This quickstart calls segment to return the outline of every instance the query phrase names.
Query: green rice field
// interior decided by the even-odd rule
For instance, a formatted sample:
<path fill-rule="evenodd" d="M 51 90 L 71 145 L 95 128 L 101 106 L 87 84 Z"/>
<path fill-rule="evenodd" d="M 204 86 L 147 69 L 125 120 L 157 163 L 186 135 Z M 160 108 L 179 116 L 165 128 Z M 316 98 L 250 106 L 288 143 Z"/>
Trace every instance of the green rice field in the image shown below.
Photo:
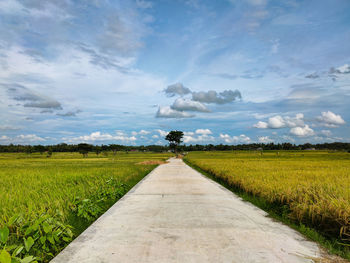
<path fill-rule="evenodd" d="M 17 262 L 46 262 L 62 249 L 74 238 L 155 167 L 157 162 L 166 160 L 171 154 L 141 153 L 124 153 L 103 153 L 99 155 L 90 152 L 87 158 L 78 153 L 54 153 L 49 159 L 45 154 L 35 153 L 30 154 L 24 153 L 0 153 L 0 263 Z M 8 255 L 12 257 L 8 262 Z"/>

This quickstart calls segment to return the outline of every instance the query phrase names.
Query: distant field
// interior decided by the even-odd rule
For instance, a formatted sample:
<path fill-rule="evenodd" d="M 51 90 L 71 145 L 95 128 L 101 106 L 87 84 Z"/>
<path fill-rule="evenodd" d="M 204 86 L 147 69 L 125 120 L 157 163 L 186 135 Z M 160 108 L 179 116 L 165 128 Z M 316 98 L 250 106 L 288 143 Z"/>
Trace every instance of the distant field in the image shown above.
<path fill-rule="evenodd" d="M 327 235 L 334 237 L 341 237 L 343 243 L 350 244 L 350 154 L 345 152 L 307 151 L 286 152 L 288 151 L 274 152 L 238 151 L 236 152 L 191 152 L 184 158 L 188 162 L 213 175 L 236 189 L 262 198 L 268 202 L 287 209 L 288 217 L 295 221 L 313 226 Z"/>
<path fill-rule="evenodd" d="M 15 253 L 15 249 L 8 246 L 11 244 L 21 244 L 25 237 L 27 241 L 30 235 L 34 241 L 34 245 L 25 247 L 18 255 L 19 259 L 29 255 L 40 255 L 46 262 L 51 256 L 42 255 L 59 251 L 70 238 L 70 230 L 66 234 L 63 230 L 65 225 L 72 225 L 73 236 L 77 235 L 119 198 L 153 169 L 156 165 L 146 161 L 159 160 L 166 160 L 171 154 L 139 153 L 110 153 L 97 155 L 91 152 L 88 157 L 84 159 L 80 153 L 55 153 L 49 158 L 38 153 L 29 154 L 23 153 L 2 153 L 0 159 L 0 253 L 6 242 L 9 252 Z M 5 227 L 11 232 L 5 241 L 7 231 Z M 45 253 L 35 252 L 47 249 Z M 43 218 L 37 222 L 36 218 Z M 46 235 L 45 240 L 40 237 Z M 31 230 L 30 225 L 35 225 Z M 58 227 L 62 223 L 64 227 Z M 56 219 L 60 221 L 55 223 Z"/>

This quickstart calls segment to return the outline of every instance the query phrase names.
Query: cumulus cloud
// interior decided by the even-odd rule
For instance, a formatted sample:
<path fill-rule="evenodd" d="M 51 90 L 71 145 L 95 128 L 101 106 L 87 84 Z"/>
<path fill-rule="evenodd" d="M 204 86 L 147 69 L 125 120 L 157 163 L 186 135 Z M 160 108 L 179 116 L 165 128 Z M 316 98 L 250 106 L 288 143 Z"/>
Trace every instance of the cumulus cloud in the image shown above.
<path fill-rule="evenodd" d="M 268 123 L 268 127 L 273 129 L 277 129 L 285 127 L 285 124 L 286 126 L 284 119 L 280 116 L 279 115 L 269 118 Z"/>
<path fill-rule="evenodd" d="M 186 99 L 181 97 L 176 99 L 171 106 L 160 106 L 156 115 L 156 117 L 171 118 L 187 118 L 194 117 L 194 115 L 187 113 L 188 111 L 199 112 L 212 112 L 202 103 L 211 104 L 209 103 L 220 104 L 224 104 L 232 102 L 241 97 L 241 93 L 237 90 L 226 90 L 222 92 L 218 93 L 213 90 L 207 91 L 191 92 L 191 90 L 185 87 L 184 87 L 182 83 L 176 83 L 167 87 L 164 91 L 167 95 L 167 96 L 172 97 L 176 95 L 183 96 L 188 94 L 192 94 L 192 99 Z"/>
<path fill-rule="evenodd" d="M 215 138 L 209 134 L 212 134 L 210 130 L 208 129 L 198 129 L 194 132 L 184 132 L 183 141 L 185 143 L 202 143 L 207 144 L 215 141 Z"/>
<path fill-rule="evenodd" d="M 269 127 L 268 123 L 261 121 L 259 121 L 259 122 L 253 125 L 253 127 L 261 129 L 267 129 Z"/>
<path fill-rule="evenodd" d="M 212 134 L 211 130 L 207 129 L 198 129 L 194 132 L 197 134 L 208 135 Z"/>
<path fill-rule="evenodd" d="M 300 137 L 304 137 L 311 136 L 315 134 L 313 130 L 314 129 L 312 129 L 307 125 L 303 126 L 305 127 L 295 127 L 290 129 L 290 133 L 293 135 Z"/>
<path fill-rule="evenodd" d="M 141 129 L 143 130 L 138 131 L 140 132 L 134 131 L 133 130 L 131 134 L 134 136 L 139 135 L 147 135 L 151 132 Z"/>
<path fill-rule="evenodd" d="M 334 113 L 330 111 L 326 111 L 328 112 L 322 112 L 320 117 L 319 115 L 317 118 L 317 119 L 323 126 L 334 128 L 339 126 L 345 124 L 345 122 L 341 116 Z"/>
<path fill-rule="evenodd" d="M 206 112 L 210 112 L 210 111 L 205 105 L 200 102 L 187 99 L 179 98 L 175 100 L 175 101 L 171 107 L 173 109 L 179 111 L 189 111 Z"/>
<path fill-rule="evenodd" d="M 104 133 L 100 133 L 102 132 L 98 131 L 90 134 L 76 137 L 63 138 L 62 137 L 63 141 L 71 143 L 88 142 L 110 141 L 119 141 L 122 143 L 129 143 L 133 142 L 137 140 L 135 136 L 129 136 L 121 131 L 117 131 L 116 134 Z"/>
<path fill-rule="evenodd" d="M 163 91 L 170 97 L 172 97 L 176 95 L 180 95 L 181 96 L 191 93 L 191 90 L 183 85 L 182 83 L 177 83 L 170 85 Z"/>
<path fill-rule="evenodd" d="M 258 141 L 261 143 L 270 143 L 274 141 L 267 136 L 262 136 L 258 138 Z"/>
<path fill-rule="evenodd" d="M 226 90 L 222 92 L 218 93 L 213 90 L 209 90 L 211 91 L 203 92 L 205 91 L 193 92 L 192 95 L 192 100 L 197 101 L 204 103 L 224 104 L 232 102 L 236 100 L 237 99 L 241 99 L 241 93 L 237 90 Z"/>
<path fill-rule="evenodd" d="M 283 117 L 279 115 L 274 116 L 269 118 L 267 122 L 260 121 L 257 123 L 253 125 L 253 127 L 261 129 L 268 129 L 266 128 L 273 129 L 278 129 L 287 127 L 291 128 L 299 126 L 304 126 L 304 119 L 303 121 L 304 116 L 302 113 L 298 113 L 295 117 L 288 117 L 290 116 Z"/>
<path fill-rule="evenodd" d="M 169 132 L 159 129 L 155 130 L 158 132 L 161 137 L 165 137 L 168 133 Z"/>
<path fill-rule="evenodd" d="M 175 110 L 173 109 L 169 106 L 159 106 L 158 110 L 156 114 L 156 117 L 159 118 L 190 118 L 195 116 L 186 112 Z"/>
<path fill-rule="evenodd" d="M 47 140 L 43 138 L 34 134 L 22 134 L 14 137 L 10 137 L 5 135 L 1 136 L 0 139 L 1 140 L 6 143 L 25 144 L 40 143 L 45 141 Z"/>
<path fill-rule="evenodd" d="M 141 135 L 146 135 L 150 133 L 149 131 L 144 130 L 140 130 L 139 133 Z"/>
<path fill-rule="evenodd" d="M 250 137 L 249 137 L 244 134 L 238 135 L 240 136 L 231 136 L 227 134 L 220 134 L 220 139 L 224 140 L 225 143 L 241 143 L 245 144 L 247 143 L 251 143 L 251 141 Z"/>

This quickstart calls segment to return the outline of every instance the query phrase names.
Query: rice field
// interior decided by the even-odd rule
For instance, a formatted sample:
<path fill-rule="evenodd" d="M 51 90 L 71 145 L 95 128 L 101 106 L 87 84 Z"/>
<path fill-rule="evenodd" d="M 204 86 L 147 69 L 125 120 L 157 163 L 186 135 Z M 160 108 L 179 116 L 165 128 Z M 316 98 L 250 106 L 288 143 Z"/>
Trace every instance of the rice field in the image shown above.
<path fill-rule="evenodd" d="M 106 153 L 98 155 L 91 153 L 84 159 L 80 153 L 55 153 L 49 158 L 39 153 L 28 154 L 24 153 L 1 153 L 0 159 L 0 253 L 5 248 L 12 257 L 13 262 L 22 262 L 23 258 L 31 256 L 26 262 L 47 261 L 73 238 L 87 227 L 95 219 L 154 168 L 157 162 L 166 160 L 171 154 L 141 153 Z M 25 241 L 19 254 L 14 256 L 20 249 L 24 239 Z M 28 240 L 33 240 L 34 245 L 29 246 Z M 48 235 L 46 243 L 46 238 L 40 238 L 44 235 Z M 0 262 L 2 262 L 2 254 L 0 254 Z"/>
<path fill-rule="evenodd" d="M 283 151 L 279 152 L 273 151 L 266 152 L 250 151 L 236 151 L 232 152 L 191 152 L 184 158 L 187 162 L 207 172 L 235 189 L 263 199 L 274 205 L 287 208 L 288 217 L 293 221 L 310 226 L 320 231 L 326 236 L 336 238 L 345 246 L 349 246 L 350 242 L 350 154 L 346 152 L 306 151 Z"/>

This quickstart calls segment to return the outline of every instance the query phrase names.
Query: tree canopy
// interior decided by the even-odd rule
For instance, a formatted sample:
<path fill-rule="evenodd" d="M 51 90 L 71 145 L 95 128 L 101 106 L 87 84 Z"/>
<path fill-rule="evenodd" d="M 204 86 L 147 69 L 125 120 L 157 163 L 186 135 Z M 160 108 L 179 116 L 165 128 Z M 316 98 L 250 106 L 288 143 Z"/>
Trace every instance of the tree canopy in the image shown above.
<path fill-rule="evenodd" d="M 178 145 L 183 141 L 181 141 L 183 137 L 184 133 L 181 131 L 173 130 L 175 131 L 170 131 L 166 136 L 165 138 L 168 142 L 169 140 L 169 146 L 176 154 L 177 150 Z"/>

